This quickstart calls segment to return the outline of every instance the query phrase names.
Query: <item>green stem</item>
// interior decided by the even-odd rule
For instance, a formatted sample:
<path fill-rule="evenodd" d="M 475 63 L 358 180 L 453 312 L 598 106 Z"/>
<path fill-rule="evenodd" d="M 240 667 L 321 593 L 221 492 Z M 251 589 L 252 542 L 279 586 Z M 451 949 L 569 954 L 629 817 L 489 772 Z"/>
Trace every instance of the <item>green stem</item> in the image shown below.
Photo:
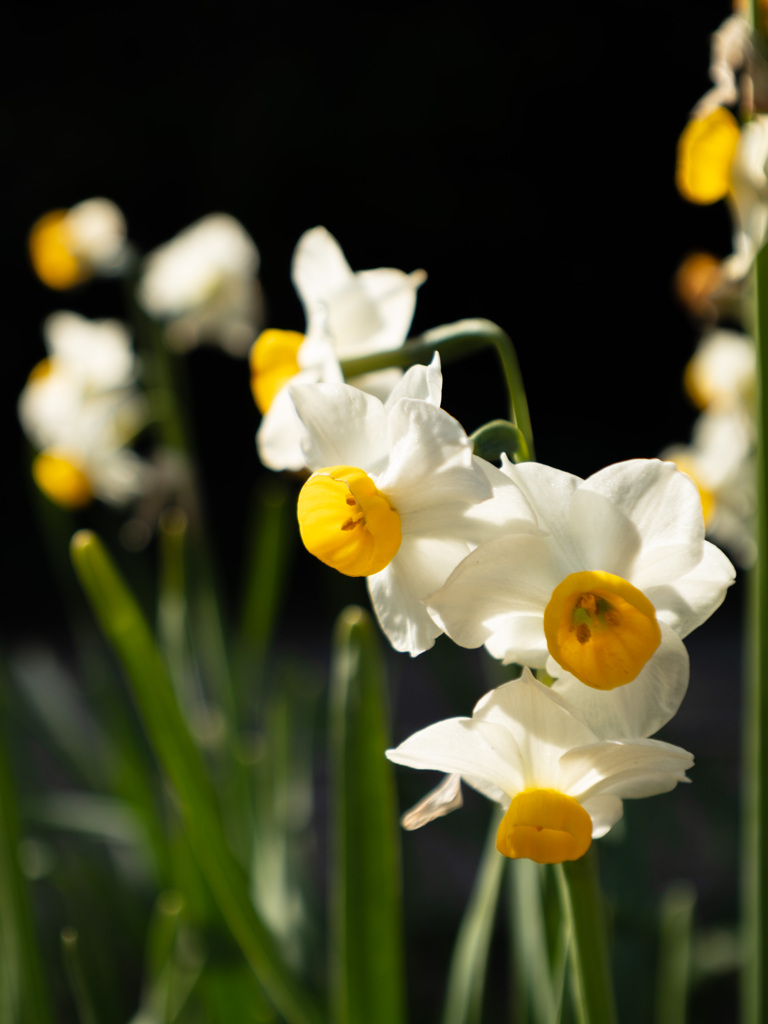
<path fill-rule="evenodd" d="M 429 363 L 434 352 L 449 360 L 466 357 L 488 347 L 495 349 L 501 364 L 510 398 L 510 419 L 521 431 L 528 447 L 528 458 L 535 459 L 533 437 L 526 395 L 515 349 L 509 336 L 493 322 L 477 317 L 434 328 L 410 340 L 401 348 L 342 361 L 341 366 L 346 379 L 392 366 L 408 367 L 413 365 Z"/>
<path fill-rule="evenodd" d="M 608 948 L 596 853 L 593 846 L 581 859 L 555 866 L 563 914 L 571 933 L 571 962 L 576 1014 L 579 1024 L 616 1024 L 617 1018 L 609 962 Z"/>
<path fill-rule="evenodd" d="M 768 755 L 765 745 L 768 734 L 768 651 L 763 641 L 768 615 L 768 467 L 766 463 L 766 396 L 768 392 L 768 295 L 764 294 L 764 282 L 768 282 L 768 249 L 764 248 L 758 256 L 754 267 L 754 333 L 757 352 L 756 409 L 756 527 L 757 559 L 751 578 L 749 635 L 751 639 L 750 666 L 745 683 L 744 706 L 744 751 L 743 776 L 744 796 L 742 896 L 744 971 L 742 981 L 742 1019 L 745 1024 L 761 1024 L 768 1013 L 767 976 L 765 970 L 765 923 L 768 919 Z"/>

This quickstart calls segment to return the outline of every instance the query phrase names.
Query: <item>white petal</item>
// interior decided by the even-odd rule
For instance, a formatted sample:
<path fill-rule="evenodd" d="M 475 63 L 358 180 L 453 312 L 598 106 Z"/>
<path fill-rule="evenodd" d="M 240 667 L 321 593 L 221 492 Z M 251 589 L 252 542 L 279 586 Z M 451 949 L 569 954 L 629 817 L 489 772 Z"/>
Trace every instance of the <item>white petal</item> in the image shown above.
<path fill-rule="evenodd" d="M 735 581 L 735 570 L 728 558 L 713 544 L 705 542 L 703 546 L 703 557 L 696 567 L 672 585 L 649 588 L 644 592 L 657 610 L 657 617 L 670 624 L 677 634 L 682 637 L 686 636 L 710 617 L 723 601 L 728 587 Z"/>
<path fill-rule="evenodd" d="M 386 416 L 381 402 L 351 386 L 343 384 L 308 384 L 290 383 L 287 388 L 306 431 L 303 447 L 307 466 L 313 470 L 335 465 L 355 466 L 367 472 L 375 472 L 387 459 Z"/>
<path fill-rule="evenodd" d="M 621 818 L 623 814 L 623 805 L 621 799 L 613 795 L 607 794 L 595 796 L 583 802 L 582 805 L 589 815 L 592 821 L 592 838 L 597 839 L 605 835 Z"/>
<path fill-rule="evenodd" d="M 283 388 L 278 393 L 268 411 L 264 414 L 256 434 L 257 451 L 262 464 L 275 471 L 287 470 L 298 471 L 307 466 L 302 444 L 306 430 L 299 417 L 292 399 L 287 388 Z"/>
<path fill-rule="evenodd" d="M 671 580 L 691 570 L 699 561 L 704 532 L 700 498 L 691 480 L 671 463 L 663 463 L 658 460 L 632 460 L 611 466 L 593 475 L 585 482 L 584 491 L 602 495 L 633 524 L 640 542 L 634 556 L 634 564 L 624 572 L 607 568 L 627 578 L 643 592 L 650 585 Z M 600 530 L 595 530 L 591 558 L 600 557 Z M 615 550 L 617 539 L 612 536 L 608 547 Z M 596 562 L 590 568 L 605 568 Z"/>
<path fill-rule="evenodd" d="M 321 225 L 305 232 L 298 241 L 293 254 L 291 270 L 292 281 L 304 307 L 308 326 L 314 329 L 313 321 L 319 308 L 325 305 L 329 296 L 347 285 L 354 275 L 337 240 Z"/>
<path fill-rule="evenodd" d="M 564 752 L 560 762 L 563 791 L 582 802 L 593 795 L 611 793 L 623 798 L 633 798 L 649 796 L 672 789 L 677 782 L 686 780 L 685 772 L 693 766 L 693 756 L 683 749 L 661 741 L 637 739 L 599 743 Z"/>
<path fill-rule="evenodd" d="M 432 769 L 490 783 L 507 794 L 514 794 L 524 788 L 523 769 L 520 752 L 510 733 L 502 727 L 492 723 L 478 722 L 465 718 L 453 718 L 436 723 L 414 734 L 394 749 L 386 751 L 386 756 L 395 763 L 419 769 Z"/>
<path fill-rule="evenodd" d="M 423 400 L 436 407 L 440 406 L 442 394 L 442 378 L 439 354 L 436 352 L 428 366 L 418 365 L 410 367 L 402 377 L 398 385 L 388 398 L 386 408 L 391 409 L 400 398 L 407 398 Z"/>
<path fill-rule="evenodd" d="M 535 535 L 522 534 L 503 537 L 480 546 L 461 563 L 441 588 L 428 596 L 428 604 L 450 637 L 461 646 L 474 647 L 483 645 L 497 630 L 515 636 L 518 628 L 507 623 L 506 617 L 519 613 L 542 616 L 555 586 L 562 580 L 557 563 L 553 566 L 553 552 L 548 538 Z M 512 647 L 504 655 L 504 660 L 515 660 L 516 652 Z M 521 624 L 528 639 L 531 635 L 527 624 Z"/>
<path fill-rule="evenodd" d="M 512 465 L 506 457 L 502 456 L 501 471 L 513 481 L 525 497 L 536 515 L 541 529 L 546 531 L 552 536 L 554 544 L 563 545 L 567 551 L 571 551 L 570 538 L 570 504 L 571 496 L 584 481 L 575 476 L 540 463 L 530 462 Z"/>
<path fill-rule="evenodd" d="M 406 339 L 415 311 L 417 289 L 424 279 L 420 274 L 409 275 L 397 269 L 381 268 L 358 272 L 354 278 L 354 288 L 350 287 L 344 297 L 343 308 L 339 308 L 341 296 L 335 297 L 329 308 L 328 327 L 335 340 L 340 358 L 373 352 L 390 350 L 400 347 Z"/>
<path fill-rule="evenodd" d="M 525 767 L 525 788 L 560 788 L 561 760 L 563 754 L 572 748 L 592 744 L 596 736 L 561 696 L 535 679 L 527 668 L 519 678 L 500 686 L 484 696 L 473 711 L 473 721 L 494 723 L 506 729 L 513 737 L 520 751 Z"/>
<path fill-rule="evenodd" d="M 585 685 L 569 673 L 562 673 L 552 687 L 570 702 L 601 739 L 633 738 L 649 736 L 657 731 L 675 715 L 687 690 L 689 674 L 688 656 L 682 641 L 666 623 L 659 622 L 662 638 L 660 645 L 634 681 L 609 691 L 601 691 Z M 553 674 L 560 670 L 551 658 L 546 669 Z"/>
<path fill-rule="evenodd" d="M 395 649 L 415 656 L 433 646 L 435 638 L 442 633 L 442 629 L 433 619 L 423 601 L 424 596 L 441 583 L 467 551 L 467 544 L 452 538 L 416 537 L 404 535 L 401 546 L 392 563 L 382 571 L 367 578 L 372 605 L 382 629 Z"/>
<path fill-rule="evenodd" d="M 403 398 L 388 409 L 387 424 L 388 465 L 376 481 L 377 486 L 388 498 L 393 507 L 404 513 L 445 502 L 464 502 L 468 504 L 486 499 L 491 496 L 491 489 L 483 473 L 473 463 L 472 446 L 460 424 L 446 412 L 424 401 Z"/>

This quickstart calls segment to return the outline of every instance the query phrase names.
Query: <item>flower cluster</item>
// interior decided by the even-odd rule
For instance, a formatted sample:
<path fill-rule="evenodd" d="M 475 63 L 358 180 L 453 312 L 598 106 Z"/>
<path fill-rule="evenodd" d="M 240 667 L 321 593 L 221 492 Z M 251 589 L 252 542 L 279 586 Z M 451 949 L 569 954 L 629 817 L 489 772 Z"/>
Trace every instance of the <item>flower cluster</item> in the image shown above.
<path fill-rule="evenodd" d="M 449 773 L 449 781 L 408 818 L 409 828 L 456 806 L 458 778 L 501 804 L 506 811 L 496 841 L 501 854 L 547 863 L 578 858 L 621 817 L 623 799 L 671 790 L 694 762 L 687 752 L 649 737 L 674 716 L 687 690 L 689 670 L 683 638 L 716 611 L 735 575 L 731 563 L 705 538 L 701 499 L 691 479 L 668 461 L 636 460 L 611 466 L 586 480 L 536 462 L 513 463 L 502 454 L 500 468 L 478 457 L 461 425 L 440 406 L 443 379 L 437 354 L 428 367 L 413 365 L 384 399 L 342 380 L 335 362 L 331 379 L 315 379 L 299 367 L 279 377 L 278 392 L 294 418 L 284 420 L 302 456 L 283 466 L 309 469 L 298 499 L 299 530 L 307 551 L 344 575 L 365 577 L 376 617 L 394 649 L 418 656 L 443 632 L 462 647 L 484 647 L 501 662 L 525 667 L 522 675 L 482 698 L 471 719 L 451 719 L 426 728 L 386 754 L 397 763 Z"/>
<path fill-rule="evenodd" d="M 690 444 L 670 446 L 662 453 L 693 478 L 700 491 L 708 535 L 726 547 L 742 565 L 749 566 L 754 561 L 754 462 L 756 441 L 754 423 L 755 352 L 753 342 L 746 334 L 720 326 L 721 320 L 742 321 L 748 273 L 768 234 L 768 115 L 754 106 L 764 92 L 767 68 L 756 47 L 748 21 L 738 12 L 727 19 L 713 36 L 710 69 L 713 86 L 696 105 L 678 143 L 677 186 L 682 196 L 693 203 L 708 204 L 725 198 L 733 224 L 733 251 L 723 262 L 703 253 L 692 254 L 683 262 L 677 276 L 677 294 L 703 328 L 701 340 L 686 369 L 685 386 L 690 398 L 700 411 Z M 740 107 L 741 123 L 728 107 Z"/>

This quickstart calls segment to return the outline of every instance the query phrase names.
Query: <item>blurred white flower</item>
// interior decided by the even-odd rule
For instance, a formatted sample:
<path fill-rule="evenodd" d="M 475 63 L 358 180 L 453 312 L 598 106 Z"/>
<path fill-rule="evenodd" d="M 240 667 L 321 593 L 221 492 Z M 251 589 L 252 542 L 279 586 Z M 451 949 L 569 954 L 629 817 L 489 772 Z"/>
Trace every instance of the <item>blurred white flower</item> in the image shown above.
<path fill-rule="evenodd" d="M 146 484 L 148 471 L 145 462 L 125 447 L 144 426 L 148 417 L 146 398 L 135 387 L 136 366 L 129 333 L 121 322 L 114 320 L 89 321 L 75 313 L 61 311 L 48 317 L 43 327 L 48 356 L 33 369 L 18 401 L 19 420 L 31 444 L 39 451 L 33 463 L 33 475 L 40 488 L 55 501 L 67 507 L 82 507 L 95 497 L 119 505 L 141 494 Z"/>
<path fill-rule="evenodd" d="M 342 381 L 339 360 L 397 348 L 406 340 L 414 314 L 417 289 L 427 277 L 422 270 L 410 274 L 390 268 L 353 272 L 335 238 L 322 226 L 305 232 L 295 247 L 292 264 L 292 279 L 305 311 L 306 335 L 291 331 L 265 330 L 251 350 L 252 391 L 263 418 L 256 437 L 260 460 L 271 469 L 301 470 L 305 465 L 301 449 L 301 429 L 284 385 L 293 378 L 305 382 Z M 351 384 L 385 401 L 402 376 L 401 369 L 392 368 L 350 379 Z"/>
<path fill-rule="evenodd" d="M 33 267 L 39 278 L 49 287 L 60 290 L 69 289 L 97 275 L 111 275 L 119 273 L 124 268 L 126 253 L 126 224 L 122 211 L 110 200 L 100 197 L 83 201 L 70 208 L 50 211 L 34 223 L 29 236 L 29 252 Z"/>
<path fill-rule="evenodd" d="M 396 764 L 460 775 L 463 780 L 506 810 L 497 832 L 497 850 L 509 858 L 529 858 L 542 864 L 576 860 L 587 852 L 593 838 L 600 838 L 623 816 L 622 799 L 644 797 L 671 791 L 678 782 L 688 781 L 685 772 L 693 766 L 693 757 L 681 748 L 647 738 L 604 741 L 563 697 L 535 680 L 527 669 L 521 677 L 486 694 L 475 707 L 472 718 L 453 718 L 430 725 L 385 754 Z"/>
<path fill-rule="evenodd" d="M 502 470 L 528 500 L 543 533 L 528 535 L 509 533 L 479 547 L 455 569 L 443 587 L 426 598 L 430 611 L 451 638 L 466 648 L 484 645 L 495 658 L 543 669 L 555 679 L 554 689 L 569 699 L 602 738 L 649 736 L 675 715 L 688 685 L 688 657 L 681 639 L 708 618 L 721 603 L 734 577 L 733 566 L 717 548 L 705 541 L 701 504 L 694 483 L 670 463 L 636 459 L 609 467 L 585 480 L 537 463 L 510 464 L 504 460 Z"/>
<path fill-rule="evenodd" d="M 707 536 L 726 549 L 742 567 L 749 568 L 754 562 L 756 551 L 755 528 L 755 440 L 753 419 L 743 408 L 735 407 L 703 412 L 696 420 L 690 445 L 671 446 L 662 453 L 661 458 L 674 462 L 680 470 L 690 476 L 697 487 L 701 499 Z"/>
<path fill-rule="evenodd" d="M 412 366 L 385 403 L 347 384 L 292 384 L 288 387 L 305 430 L 304 449 L 306 463 L 313 473 L 300 492 L 298 514 L 302 539 L 308 550 L 326 564 L 349 576 L 367 576 L 368 588 L 379 623 L 395 649 L 415 655 L 430 648 L 442 630 L 430 616 L 421 599 L 441 584 L 452 570 L 477 544 L 501 529 L 536 530 L 535 522 L 524 497 L 497 468 L 473 456 L 471 443 L 459 423 L 439 407 L 442 384 L 437 355 L 429 367 Z"/>
<path fill-rule="evenodd" d="M 246 356 L 256 332 L 261 313 L 260 287 L 257 278 L 260 261 L 258 249 L 242 225 L 230 215 L 217 213 L 204 217 L 152 252 L 145 258 L 137 291 L 139 302 L 151 316 L 167 322 L 166 337 L 170 346 L 179 351 L 187 351 L 204 342 L 215 342 L 232 356 Z"/>
<path fill-rule="evenodd" d="M 729 410 L 738 408 L 745 410 L 752 408 L 755 388 L 756 354 L 754 342 L 748 335 L 737 331 L 719 328 L 707 331 L 703 334 L 692 357 L 686 367 L 684 379 L 686 391 L 693 402 L 701 409 Z"/>

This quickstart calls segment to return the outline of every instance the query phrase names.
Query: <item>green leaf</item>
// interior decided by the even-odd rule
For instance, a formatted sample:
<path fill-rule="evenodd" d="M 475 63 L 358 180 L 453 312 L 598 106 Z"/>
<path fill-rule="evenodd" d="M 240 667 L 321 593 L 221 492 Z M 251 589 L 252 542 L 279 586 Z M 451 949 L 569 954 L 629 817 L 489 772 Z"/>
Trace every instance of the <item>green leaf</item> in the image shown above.
<path fill-rule="evenodd" d="M 22 876 L 18 856 L 20 832 L 16 795 L 11 770 L 7 758 L 7 745 L 4 733 L 0 738 L 0 1013 L 2 1020 L 20 1021 L 24 1024 L 49 1024 L 52 1020 L 50 1005 L 37 942 L 26 880 Z"/>
<path fill-rule="evenodd" d="M 393 774 L 384 752 L 388 744 L 388 707 L 385 673 L 376 630 L 370 616 L 360 608 L 351 607 L 342 612 L 336 624 L 331 688 L 330 731 L 332 841 L 330 879 L 332 924 L 331 987 L 335 1024 L 400 1024 L 405 1021 L 401 903 L 400 853 Z"/>
<path fill-rule="evenodd" d="M 289 1024 L 317 1024 L 322 1018 L 300 982 L 286 966 L 273 939 L 249 899 L 246 880 L 225 838 L 212 786 L 203 759 L 184 722 L 166 668 L 156 646 L 145 617 L 100 540 L 90 531 L 79 531 L 72 540 L 71 551 L 74 567 L 103 631 L 123 665 L 151 745 L 174 788 L 179 801 L 191 847 L 224 918 L 261 983 Z"/>

